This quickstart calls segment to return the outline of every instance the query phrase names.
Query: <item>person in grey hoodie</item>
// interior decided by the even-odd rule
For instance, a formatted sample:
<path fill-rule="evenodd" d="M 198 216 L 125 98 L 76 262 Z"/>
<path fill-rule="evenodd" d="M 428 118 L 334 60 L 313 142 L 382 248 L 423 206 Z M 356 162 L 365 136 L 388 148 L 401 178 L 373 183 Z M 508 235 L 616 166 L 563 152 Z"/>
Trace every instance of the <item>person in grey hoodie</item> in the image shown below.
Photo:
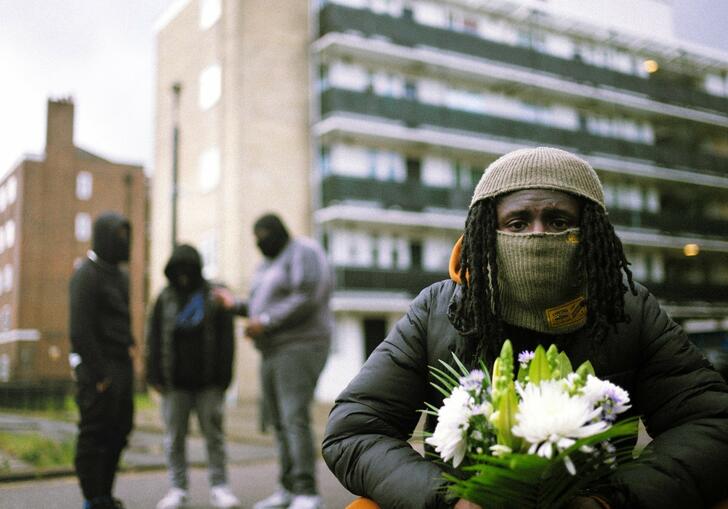
<path fill-rule="evenodd" d="M 315 455 L 310 425 L 309 409 L 317 381 L 327 358 L 333 322 L 329 304 L 333 283 L 333 275 L 323 249 L 311 239 L 291 238 L 279 216 L 268 214 L 259 218 L 254 225 L 254 234 L 259 248 L 266 260 L 255 271 L 248 302 L 237 301 L 229 294 L 219 294 L 225 305 L 234 309 L 237 314 L 249 317 L 246 332 L 262 355 L 261 376 L 265 414 L 273 425 L 278 443 L 280 467 L 279 488 L 273 495 L 255 504 L 254 509 L 286 508 L 293 509 L 320 509 L 322 504 L 317 492 L 314 467 Z"/>

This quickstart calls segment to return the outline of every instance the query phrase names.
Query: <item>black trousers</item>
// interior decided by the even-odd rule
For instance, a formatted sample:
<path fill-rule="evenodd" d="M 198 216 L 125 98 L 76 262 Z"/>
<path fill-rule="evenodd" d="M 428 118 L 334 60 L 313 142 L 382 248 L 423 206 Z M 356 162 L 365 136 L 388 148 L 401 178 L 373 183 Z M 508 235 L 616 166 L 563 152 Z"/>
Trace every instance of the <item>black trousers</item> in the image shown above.
<path fill-rule="evenodd" d="M 76 445 L 75 468 L 85 500 L 92 500 L 99 497 L 111 496 L 116 472 L 121 453 L 126 445 L 133 422 L 133 372 L 131 359 L 115 359 L 109 361 L 111 384 L 104 392 L 98 393 L 95 384 L 89 381 L 82 364 L 77 367 L 78 390 L 76 400 L 80 413 L 79 431 Z"/>

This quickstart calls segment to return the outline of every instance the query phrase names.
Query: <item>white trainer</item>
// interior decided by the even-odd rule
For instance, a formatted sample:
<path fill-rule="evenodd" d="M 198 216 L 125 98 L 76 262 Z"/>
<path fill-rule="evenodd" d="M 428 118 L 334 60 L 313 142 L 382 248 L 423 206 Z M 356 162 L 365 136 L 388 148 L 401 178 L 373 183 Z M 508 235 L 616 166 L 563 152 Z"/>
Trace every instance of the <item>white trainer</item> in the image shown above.
<path fill-rule="evenodd" d="M 324 509 L 323 501 L 320 496 L 312 495 L 295 495 L 292 499 L 288 509 Z"/>
<path fill-rule="evenodd" d="M 261 500 L 254 504 L 253 509 L 284 509 L 288 507 L 293 497 L 291 493 L 283 488 L 279 488 L 276 492 L 266 498 Z"/>
<path fill-rule="evenodd" d="M 221 485 L 213 486 L 210 491 L 210 502 L 214 507 L 219 508 L 227 509 L 240 507 L 240 501 L 232 492 L 228 486 L 223 484 Z"/>
<path fill-rule="evenodd" d="M 188 499 L 187 491 L 177 487 L 172 487 L 162 499 L 156 504 L 156 509 L 178 509 L 184 507 Z"/>

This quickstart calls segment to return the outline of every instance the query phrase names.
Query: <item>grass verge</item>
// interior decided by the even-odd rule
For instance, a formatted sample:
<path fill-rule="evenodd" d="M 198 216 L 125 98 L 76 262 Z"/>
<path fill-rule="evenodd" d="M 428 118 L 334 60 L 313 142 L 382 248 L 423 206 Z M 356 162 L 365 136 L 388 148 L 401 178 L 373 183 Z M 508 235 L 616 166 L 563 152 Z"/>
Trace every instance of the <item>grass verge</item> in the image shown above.
<path fill-rule="evenodd" d="M 0 449 L 7 454 L 31 465 L 37 468 L 66 467 L 72 466 L 73 462 L 75 444 L 73 439 L 59 441 L 53 440 L 36 433 L 16 433 L 0 432 Z M 0 470 L 8 466 L 0 464 Z"/>

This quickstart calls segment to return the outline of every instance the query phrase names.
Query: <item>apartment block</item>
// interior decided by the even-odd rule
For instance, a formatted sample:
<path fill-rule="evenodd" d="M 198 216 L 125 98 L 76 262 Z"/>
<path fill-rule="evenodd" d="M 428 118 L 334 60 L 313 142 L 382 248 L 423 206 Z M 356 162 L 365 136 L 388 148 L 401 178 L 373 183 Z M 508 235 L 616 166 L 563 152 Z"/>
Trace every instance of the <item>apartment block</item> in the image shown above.
<path fill-rule="evenodd" d="M 68 358 L 70 347 L 68 320 L 69 312 L 69 284 L 72 273 L 90 248 L 94 218 L 102 212 L 115 211 L 128 216 L 132 226 L 131 259 L 128 268 L 130 276 L 130 299 L 134 334 L 138 343 L 142 344 L 146 293 L 144 270 L 146 247 L 146 180 L 141 166 L 111 162 L 73 145 L 74 105 L 72 100 L 48 100 L 46 149 L 42 156 L 26 157 L 0 181 L 0 346 L 0 383 L 66 381 L 72 380 Z"/>
<path fill-rule="evenodd" d="M 461 234 L 471 193 L 484 168 L 500 155 L 518 148 L 546 145 L 577 152 L 594 166 L 603 181 L 609 214 L 626 248 L 635 278 L 647 286 L 711 357 L 722 355 L 728 334 L 728 55 L 672 38 L 672 12 L 669 1 L 594 1 L 343 0 L 246 2 L 192 0 L 179 2 L 159 23 L 157 163 L 154 178 L 153 238 L 169 238 L 168 196 L 171 183 L 171 134 L 176 121 L 179 131 L 180 232 L 201 245 L 211 272 L 244 294 L 258 259 L 250 231 L 253 219 L 269 209 L 281 213 L 296 234 L 314 235 L 325 245 L 338 277 L 333 304 L 338 322 L 331 356 L 318 388 L 318 398 L 331 400 L 353 375 L 422 288 L 445 277 L 452 244 Z M 209 66 L 216 66 L 214 102 L 203 101 Z M 238 376 L 248 377 L 256 357 L 244 346 Z M 178 109 L 171 106 L 173 84 L 184 83 Z M 168 241 L 151 251 L 169 253 Z M 216 175 L 214 186 L 202 185 L 209 176 Z M 247 395 L 257 390 L 246 381 Z"/>

